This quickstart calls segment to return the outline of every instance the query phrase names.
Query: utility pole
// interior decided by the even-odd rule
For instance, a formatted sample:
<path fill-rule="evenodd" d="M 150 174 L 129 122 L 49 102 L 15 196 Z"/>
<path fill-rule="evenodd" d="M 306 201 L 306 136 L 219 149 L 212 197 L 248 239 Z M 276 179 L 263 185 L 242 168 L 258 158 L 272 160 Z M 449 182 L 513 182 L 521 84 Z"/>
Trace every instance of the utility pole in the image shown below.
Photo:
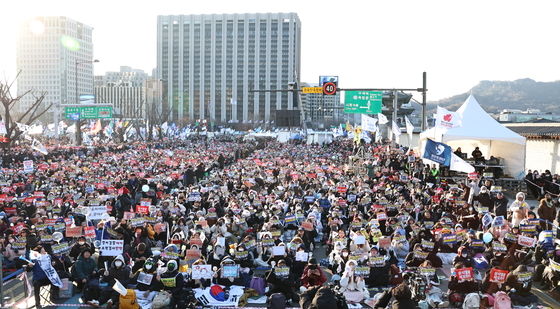
<path fill-rule="evenodd" d="M 421 131 L 424 131 L 426 128 L 427 123 L 426 112 L 426 104 L 427 104 L 426 100 L 426 96 L 427 88 L 426 89 L 427 83 L 427 76 L 426 72 L 423 72 L 423 78 L 422 97 L 422 114 Z"/>
<path fill-rule="evenodd" d="M 396 125 L 397 120 L 398 98 L 398 93 L 395 89 L 393 92 L 393 103 L 392 118 L 392 122 L 390 126 L 390 129 L 392 133 L 393 138 L 393 145 L 397 146 L 396 145 L 396 139 L 397 137 L 395 133 L 393 132 L 392 132 L 393 124 L 394 122 Z"/>

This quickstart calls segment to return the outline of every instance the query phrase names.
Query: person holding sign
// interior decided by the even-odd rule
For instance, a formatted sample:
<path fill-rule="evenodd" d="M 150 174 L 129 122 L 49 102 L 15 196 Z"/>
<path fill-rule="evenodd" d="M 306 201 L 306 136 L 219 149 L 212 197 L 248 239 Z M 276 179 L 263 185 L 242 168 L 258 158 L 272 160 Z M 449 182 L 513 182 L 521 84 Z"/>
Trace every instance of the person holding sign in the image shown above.
<path fill-rule="evenodd" d="M 474 277 L 471 277 L 470 280 L 460 280 L 456 273 L 452 273 L 451 277 L 450 277 L 448 285 L 449 293 L 449 298 L 450 302 L 456 303 L 459 299 L 461 304 L 463 300 L 467 294 L 472 293 L 479 291 L 479 286 L 475 280 L 474 282 Z M 458 263 L 455 267 L 455 269 L 461 269 L 465 268 L 465 265 Z"/>
<path fill-rule="evenodd" d="M 33 283 L 35 303 L 35 308 L 42 308 L 41 304 L 41 300 L 40 291 L 41 287 L 46 286 L 53 284 L 51 277 L 45 271 L 45 266 L 40 263 L 39 260 L 51 260 L 51 255 L 47 253 L 46 249 L 42 246 L 37 246 L 34 251 L 37 255 L 36 258 L 32 258 L 31 261 L 27 260 L 28 262 L 27 267 L 27 271 L 33 271 Z"/>
<path fill-rule="evenodd" d="M 171 260 L 167 262 L 167 263 L 165 272 L 161 274 L 159 279 L 163 286 L 163 289 L 171 294 L 171 298 L 169 308 L 173 309 L 178 308 L 183 308 L 181 301 L 183 297 L 182 291 L 184 284 L 184 279 L 183 274 L 178 272 L 178 264 L 176 260 Z"/>
<path fill-rule="evenodd" d="M 370 270 L 369 275 L 365 280 L 368 287 L 377 287 L 386 286 L 389 284 L 390 274 L 390 265 L 387 261 L 387 253 L 385 249 L 377 249 L 377 247 L 372 247 L 369 254 L 368 259 L 369 257 L 368 265 Z"/>
<path fill-rule="evenodd" d="M 353 260 L 349 260 L 345 265 L 345 269 L 341 278 L 340 283 L 341 287 L 340 290 L 343 294 L 347 301 L 353 303 L 359 303 L 366 298 L 369 298 L 369 293 L 366 287 L 364 279 L 362 275 L 358 275 L 355 271 L 357 266 L 357 262 Z"/>
<path fill-rule="evenodd" d="M 108 308 L 114 307 L 115 305 L 118 309 L 119 293 L 112 289 L 112 286 L 115 284 L 116 280 L 126 287 L 129 284 L 130 280 L 131 271 L 130 266 L 126 265 L 124 257 L 122 255 L 118 255 L 112 262 L 109 268 L 100 270 L 101 275 L 100 281 L 100 285 L 101 291 L 99 299 L 99 305 L 102 305 L 106 303 Z"/>
<path fill-rule="evenodd" d="M 518 267 L 507 275 L 506 282 L 506 290 L 510 292 L 510 297 L 513 303 L 518 304 L 524 306 L 529 306 L 538 303 L 538 297 L 531 293 L 533 273 L 528 271 L 527 266 L 523 265 L 519 265 Z"/>
<path fill-rule="evenodd" d="M 272 286 L 267 293 L 267 297 L 275 293 L 281 293 L 285 295 L 286 299 L 290 299 L 296 304 L 298 300 L 298 296 L 295 292 L 294 283 L 295 279 L 294 275 L 291 271 L 291 267 L 289 267 L 285 260 L 281 258 L 276 265 L 273 261 L 273 268 L 266 275 L 266 282 Z"/>

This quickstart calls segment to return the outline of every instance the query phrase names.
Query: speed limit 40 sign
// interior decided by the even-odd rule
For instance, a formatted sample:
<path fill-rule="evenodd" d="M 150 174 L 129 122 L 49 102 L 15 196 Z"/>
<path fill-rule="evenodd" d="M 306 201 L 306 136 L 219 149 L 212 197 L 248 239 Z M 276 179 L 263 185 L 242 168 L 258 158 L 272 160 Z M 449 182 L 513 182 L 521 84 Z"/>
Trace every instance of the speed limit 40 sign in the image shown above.
<path fill-rule="evenodd" d="M 328 82 L 323 84 L 323 94 L 326 95 L 335 95 L 337 90 L 337 87 L 335 83 L 331 82 Z"/>

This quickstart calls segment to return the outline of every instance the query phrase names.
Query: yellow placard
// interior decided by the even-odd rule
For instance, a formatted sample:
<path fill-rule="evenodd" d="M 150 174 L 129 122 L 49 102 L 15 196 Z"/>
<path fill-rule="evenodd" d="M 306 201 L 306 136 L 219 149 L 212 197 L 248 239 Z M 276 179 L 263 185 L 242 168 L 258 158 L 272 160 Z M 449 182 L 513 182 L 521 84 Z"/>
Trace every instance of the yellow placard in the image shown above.
<path fill-rule="evenodd" d="M 323 91 L 322 92 L 322 87 L 302 87 L 302 93 L 317 93 L 321 94 Z"/>

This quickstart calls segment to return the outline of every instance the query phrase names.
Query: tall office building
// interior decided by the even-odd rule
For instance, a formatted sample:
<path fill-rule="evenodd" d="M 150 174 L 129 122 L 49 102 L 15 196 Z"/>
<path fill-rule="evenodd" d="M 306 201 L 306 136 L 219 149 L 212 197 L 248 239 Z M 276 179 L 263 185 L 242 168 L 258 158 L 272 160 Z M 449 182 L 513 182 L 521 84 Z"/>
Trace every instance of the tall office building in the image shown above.
<path fill-rule="evenodd" d="M 289 92 L 249 92 L 254 89 L 287 89 L 290 82 L 299 82 L 300 67 L 301 23 L 296 13 L 267 13 L 265 14 L 230 14 L 158 16 L 157 55 L 157 77 L 163 81 L 163 107 L 169 114 L 170 121 L 181 122 L 192 122 L 198 119 L 204 119 L 218 123 L 251 123 L 255 124 L 274 121 L 275 110 L 290 110 L 299 108 Z"/>
<path fill-rule="evenodd" d="M 77 21 L 64 17 L 37 17 L 23 23 L 19 31 L 17 45 L 17 68 L 20 73 L 17 82 L 17 91 L 19 95 L 26 91 L 31 90 L 38 92 L 46 92 L 46 96 L 43 102 L 47 104 L 53 103 L 70 104 L 75 104 L 79 95 L 84 94 L 93 94 L 92 32 L 93 28 Z M 26 95 L 16 106 L 16 112 L 23 112 L 29 108 L 34 101 L 33 95 Z M 76 82 L 78 91 L 76 95 Z"/>
<path fill-rule="evenodd" d="M 141 70 L 125 66 L 121 66 L 119 72 L 106 72 L 105 75 L 95 76 L 95 85 L 94 92 L 97 102 L 104 103 L 113 104 L 115 115 L 128 119 L 136 119 L 146 117 L 145 112 L 148 108 L 146 102 L 147 82 L 149 78 L 148 74 Z"/>

